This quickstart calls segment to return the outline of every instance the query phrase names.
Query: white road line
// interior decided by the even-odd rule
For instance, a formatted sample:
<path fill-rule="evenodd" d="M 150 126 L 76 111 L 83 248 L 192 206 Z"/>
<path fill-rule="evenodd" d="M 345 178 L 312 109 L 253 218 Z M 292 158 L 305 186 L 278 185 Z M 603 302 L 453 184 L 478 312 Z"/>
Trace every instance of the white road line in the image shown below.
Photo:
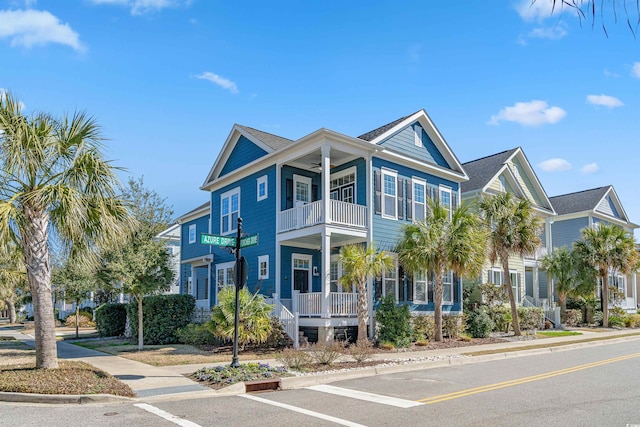
<path fill-rule="evenodd" d="M 424 405 L 422 404 L 424 403 L 387 396 L 349 389 L 337 387 L 329 385 L 318 385 L 307 387 L 307 389 L 357 399 L 382 404 L 393 406 L 406 409 L 407 408 Z"/>
<path fill-rule="evenodd" d="M 200 425 L 190 421 L 186 420 L 162 410 L 158 408 L 148 404 L 142 403 L 134 404 L 134 406 L 138 407 L 173 423 L 183 427 L 201 427 Z"/>
<path fill-rule="evenodd" d="M 328 415 L 308 410 L 294 406 L 266 399 L 261 398 L 247 394 L 238 396 L 259 402 L 271 405 L 307 415 L 328 421 L 338 424 L 350 427 L 366 427 L 366 426 Z"/>

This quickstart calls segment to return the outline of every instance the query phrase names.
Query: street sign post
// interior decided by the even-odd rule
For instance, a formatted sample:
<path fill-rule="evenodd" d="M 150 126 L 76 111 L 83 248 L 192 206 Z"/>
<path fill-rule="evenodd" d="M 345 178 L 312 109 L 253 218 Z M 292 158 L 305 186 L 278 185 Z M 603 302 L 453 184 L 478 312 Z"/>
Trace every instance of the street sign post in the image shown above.
<path fill-rule="evenodd" d="M 235 247 L 237 244 L 237 240 L 235 237 L 231 237 L 215 235 L 211 234 L 201 233 L 201 244 L 228 247 Z"/>

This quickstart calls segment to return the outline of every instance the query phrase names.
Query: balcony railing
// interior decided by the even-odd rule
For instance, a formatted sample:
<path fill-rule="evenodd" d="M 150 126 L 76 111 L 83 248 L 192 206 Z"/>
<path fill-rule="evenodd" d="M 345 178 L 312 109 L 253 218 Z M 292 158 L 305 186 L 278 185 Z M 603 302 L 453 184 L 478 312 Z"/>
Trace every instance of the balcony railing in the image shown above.
<path fill-rule="evenodd" d="M 352 227 L 367 228 L 367 208 L 366 206 L 334 200 L 330 200 L 329 211 L 326 216 L 323 211 L 323 200 L 314 202 L 279 212 L 279 232 L 284 232 L 312 226 L 323 223 L 323 222 L 342 225 Z"/>
<path fill-rule="evenodd" d="M 328 311 L 327 315 L 330 317 L 351 317 L 357 315 L 357 293 L 331 292 L 329 296 L 328 307 Z M 323 295 L 321 292 L 303 293 L 294 292 L 293 311 L 298 313 L 300 317 L 328 317 L 323 315 L 322 308 Z"/>

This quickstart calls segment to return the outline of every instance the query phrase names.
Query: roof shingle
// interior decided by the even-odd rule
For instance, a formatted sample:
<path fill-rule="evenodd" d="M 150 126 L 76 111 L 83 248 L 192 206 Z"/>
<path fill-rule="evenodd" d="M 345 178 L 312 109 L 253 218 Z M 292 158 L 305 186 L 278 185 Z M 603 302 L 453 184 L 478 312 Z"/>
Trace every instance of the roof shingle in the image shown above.
<path fill-rule="evenodd" d="M 597 188 L 551 197 L 549 199 L 555 211 L 559 215 L 581 212 L 594 210 L 605 195 L 612 186 L 606 186 Z"/>
<path fill-rule="evenodd" d="M 478 190 L 484 188 L 495 176 L 504 165 L 506 161 L 519 148 L 515 148 L 506 151 L 478 159 L 462 164 L 463 169 L 467 173 L 469 180 L 465 182 L 461 183 L 461 193 Z"/>

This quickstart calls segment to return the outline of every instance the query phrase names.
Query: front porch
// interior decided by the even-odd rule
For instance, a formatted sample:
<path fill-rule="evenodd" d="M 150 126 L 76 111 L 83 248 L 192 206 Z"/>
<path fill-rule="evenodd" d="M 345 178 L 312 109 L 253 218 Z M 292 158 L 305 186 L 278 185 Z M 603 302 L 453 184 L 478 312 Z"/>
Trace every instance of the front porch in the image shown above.
<path fill-rule="evenodd" d="M 329 205 L 325 212 L 325 204 L 323 200 L 319 200 L 279 212 L 278 232 L 281 233 L 322 224 L 329 224 L 353 227 L 364 230 L 368 228 L 368 220 L 367 207 L 365 206 L 333 199 L 328 199 Z"/>
<path fill-rule="evenodd" d="M 300 317 L 318 317 L 322 318 L 343 317 L 357 317 L 357 293 L 341 292 L 330 292 L 327 298 L 322 292 L 301 293 L 298 291 L 293 291 L 292 306 L 292 311 L 298 313 Z"/>

